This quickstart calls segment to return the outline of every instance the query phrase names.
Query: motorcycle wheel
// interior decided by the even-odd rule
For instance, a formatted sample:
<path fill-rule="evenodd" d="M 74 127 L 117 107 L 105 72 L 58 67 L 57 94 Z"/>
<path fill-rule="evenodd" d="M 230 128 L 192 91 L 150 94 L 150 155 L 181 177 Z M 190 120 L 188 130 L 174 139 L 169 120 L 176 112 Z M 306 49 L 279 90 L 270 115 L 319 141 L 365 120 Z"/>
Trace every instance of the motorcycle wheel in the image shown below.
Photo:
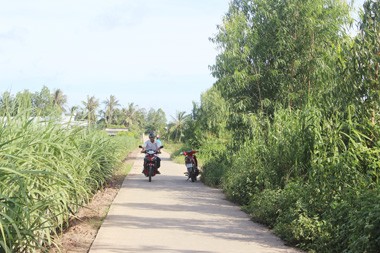
<path fill-rule="evenodd" d="M 150 183 L 153 175 L 153 167 L 151 166 L 150 165 L 148 174 L 149 180 Z"/>
<path fill-rule="evenodd" d="M 192 182 L 194 182 L 198 179 L 196 179 L 196 174 L 193 168 L 190 175 L 190 177 Z"/>

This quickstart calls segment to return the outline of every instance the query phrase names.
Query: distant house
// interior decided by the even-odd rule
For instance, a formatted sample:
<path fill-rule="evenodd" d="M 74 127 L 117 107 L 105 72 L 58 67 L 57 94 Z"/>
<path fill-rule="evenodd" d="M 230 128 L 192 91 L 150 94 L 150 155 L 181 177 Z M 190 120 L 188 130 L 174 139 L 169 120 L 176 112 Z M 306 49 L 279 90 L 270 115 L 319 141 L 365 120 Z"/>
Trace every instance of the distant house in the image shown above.
<path fill-rule="evenodd" d="M 27 120 L 30 120 L 35 123 L 41 123 L 43 124 L 52 120 L 54 120 L 58 123 L 63 126 L 75 126 L 86 127 L 88 126 L 88 122 L 86 121 L 77 121 L 73 119 L 76 117 L 69 115 L 65 115 L 63 114 L 62 116 L 57 118 L 45 117 L 31 117 Z M 8 117 L 0 117 L 0 122 L 3 122 L 6 126 L 6 123 L 8 119 Z M 11 117 L 12 120 L 15 117 Z"/>
<path fill-rule="evenodd" d="M 86 121 L 78 121 L 73 119 L 75 119 L 75 115 L 69 115 L 63 114 L 61 117 L 61 121 L 59 122 L 63 125 L 76 126 L 86 127 L 88 126 L 88 122 Z"/>
<path fill-rule="evenodd" d="M 116 135 L 120 132 L 127 132 L 128 130 L 129 129 L 117 128 L 115 129 L 107 128 L 104 130 L 109 134 L 107 135 L 114 136 Z"/>

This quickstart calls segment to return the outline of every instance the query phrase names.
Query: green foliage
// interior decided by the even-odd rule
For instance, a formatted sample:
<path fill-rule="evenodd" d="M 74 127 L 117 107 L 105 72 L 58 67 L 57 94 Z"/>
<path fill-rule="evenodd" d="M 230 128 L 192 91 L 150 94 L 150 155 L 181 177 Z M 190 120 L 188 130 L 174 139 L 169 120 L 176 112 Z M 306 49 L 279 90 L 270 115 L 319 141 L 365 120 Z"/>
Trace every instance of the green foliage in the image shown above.
<path fill-rule="evenodd" d="M 231 2 L 229 11 L 225 17 L 218 33 L 212 40 L 223 50 L 216 58 L 216 63 L 212 68 L 213 75 L 218 78 L 215 86 L 222 92 L 224 98 L 232 105 L 235 112 L 261 112 L 270 115 L 275 107 L 281 104 L 282 107 L 301 108 L 313 99 L 317 99 L 327 80 L 334 75 L 333 71 L 336 57 L 336 52 L 329 46 L 338 43 L 341 39 L 341 27 L 348 22 L 348 5 L 341 1 L 326 1 L 322 0 L 314 1 L 294 0 L 290 1 L 266 0 L 259 0 L 253 1 L 241 0 Z"/>
<path fill-rule="evenodd" d="M 120 144 L 117 139 L 138 137 L 141 129 L 163 133 L 173 140 L 187 143 L 181 148 L 188 147 L 200 150 L 198 157 L 202 162 L 202 181 L 209 185 L 222 188 L 229 199 L 244 206 L 253 219 L 274 228 L 275 232 L 288 242 L 313 252 L 377 252 L 380 247 L 380 206 L 380 162 L 379 66 L 380 62 L 379 2 L 371 0 L 365 2 L 359 25 L 360 32 L 353 38 L 344 29 L 351 24 L 348 6 L 345 1 L 307 0 L 234 0 L 212 40 L 221 49 L 211 70 L 217 80 L 212 88 L 202 94 L 200 106 L 194 105 L 192 114 L 178 113 L 166 132 L 163 112 L 138 110 L 132 103 L 128 108 L 114 109 L 115 121 L 129 128 L 128 134 L 110 138 L 95 131 L 95 128 L 65 130 L 48 123 L 42 127 L 36 127 L 28 117 L 38 115 L 54 115 L 58 107 L 52 103 L 50 93 L 46 88 L 35 94 L 26 91 L 14 97 L 5 92 L 0 99 L 0 111 L 7 123 L 21 111 L 25 112 L 13 126 L 0 128 L 0 236 L 0 249 L 21 251 L 27 247 L 36 248 L 49 241 L 49 227 L 62 226 L 67 218 L 67 210 L 74 209 L 86 200 L 95 189 L 104 183 L 118 158 L 113 152 Z M 79 112 L 77 116 L 95 123 L 96 98 L 88 98 L 84 111 Z M 44 190 L 50 188 L 48 196 Z"/>
<path fill-rule="evenodd" d="M 181 141 L 184 136 L 184 132 L 185 132 L 189 122 L 191 121 L 191 115 L 187 114 L 183 111 L 181 112 L 176 112 L 176 116 L 174 118 L 172 115 L 172 122 L 168 124 L 168 131 L 166 136 L 168 140 L 172 140 L 176 142 L 181 142 Z"/>
<path fill-rule="evenodd" d="M 264 190 L 255 194 L 251 196 L 247 205 L 243 206 L 243 210 L 251 216 L 252 220 L 266 225 L 271 228 L 276 224 L 280 209 L 280 202 L 282 195 L 280 189 L 276 190 L 264 189 Z"/>
<path fill-rule="evenodd" d="M 97 99 L 93 96 L 87 96 L 87 100 L 86 101 L 82 101 L 82 103 L 84 107 L 84 118 L 82 118 L 87 120 L 89 125 L 94 124 L 96 121 L 96 110 L 98 109 L 99 105 L 99 100 Z"/>
<path fill-rule="evenodd" d="M 44 85 L 41 90 L 34 93 L 29 92 L 31 91 L 26 90 L 19 92 L 14 96 L 9 92 L 7 91 L 0 95 L 0 115 L 3 116 L 7 115 L 10 116 L 15 116 L 21 113 L 25 115 L 27 111 L 27 116 L 37 116 L 41 117 L 48 116 L 59 116 L 65 111 L 66 97 L 60 89 L 56 90 L 52 92 Z"/>
<path fill-rule="evenodd" d="M 196 146 L 201 146 L 208 147 L 209 145 L 205 145 L 205 138 L 211 144 L 209 150 L 219 149 L 215 147 L 215 143 L 212 139 L 221 139 L 226 145 L 229 138 L 230 134 L 226 128 L 229 115 L 229 110 L 228 106 L 226 102 L 222 97 L 219 91 L 214 88 L 212 88 L 200 96 L 201 98 L 202 108 L 195 108 L 193 114 L 193 119 L 192 124 L 193 132 L 188 134 L 188 139 Z M 209 153 L 206 149 L 205 152 Z"/>
<path fill-rule="evenodd" d="M 231 166 L 227 170 L 224 176 L 223 187 L 228 197 L 242 205 L 249 205 L 245 208 L 255 220 L 274 227 L 278 234 L 291 243 L 296 244 L 306 249 L 312 249 L 318 252 L 326 250 L 328 244 L 333 241 L 341 243 L 342 238 L 335 236 L 337 227 L 342 223 L 336 222 L 335 228 L 331 225 L 336 217 L 336 210 L 332 210 L 332 203 L 338 203 L 348 201 L 354 189 L 364 189 L 378 185 L 379 163 L 378 131 L 377 127 L 365 127 L 360 124 L 353 123 L 351 118 L 342 122 L 340 114 L 329 120 L 323 120 L 318 111 L 312 108 L 299 114 L 285 110 L 276 112 L 273 121 L 263 134 L 254 136 L 253 140 L 245 144 L 240 151 L 235 153 Z M 298 183 L 289 183 L 296 179 Z M 260 146 L 261 142 L 267 145 Z"/>
<path fill-rule="evenodd" d="M 231 2 L 229 10 L 218 29 L 218 33 L 211 39 L 221 50 L 210 70 L 217 79 L 213 87 L 202 95 L 200 106 L 196 108 L 192 124 L 188 134 L 201 149 L 204 162 L 202 180 L 211 185 L 222 187 L 228 198 L 242 205 L 252 218 L 271 227 L 285 240 L 313 252 L 376 252 L 379 247 L 379 200 L 380 153 L 379 80 L 379 3 L 371 0 L 365 2 L 359 34 L 354 37 L 349 35 L 344 29 L 350 25 L 349 6 L 343 1 L 318 1 L 238 0 Z"/>
<path fill-rule="evenodd" d="M 314 117 L 315 112 L 311 110 L 304 112 L 295 113 L 288 110 L 279 110 L 275 112 L 273 122 L 262 122 L 266 119 L 258 118 L 251 120 L 250 127 L 250 131 L 246 142 L 240 146 L 240 150 L 234 153 L 233 161 L 224 178 L 223 188 L 228 196 L 243 205 L 247 204 L 252 196 L 259 193 L 265 189 L 276 189 L 283 188 L 287 181 L 293 178 L 306 178 L 310 167 L 310 159 L 314 144 Z"/>
<path fill-rule="evenodd" d="M 205 183 L 205 184 L 213 187 L 217 187 L 221 185 L 225 172 L 229 166 L 228 162 L 227 157 L 222 155 L 223 154 L 219 154 L 219 155 L 205 161 L 202 167 L 201 181 Z"/>
<path fill-rule="evenodd" d="M 115 122 L 116 122 L 115 111 L 116 110 L 118 106 L 120 106 L 119 102 L 114 95 L 110 95 L 110 97 L 108 98 L 103 102 L 105 105 L 104 117 L 107 128 L 108 127 Z"/>
<path fill-rule="evenodd" d="M 228 198 L 242 205 L 247 205 L 253 195 L 260 192 L 270 185 L 268 173 L 263 165 L 260 161 L 260 149 L 264 148 L 256 143 L 243 146 L 241 150 L 236 153 L 231 165 L 227 169 L 223 177 L 223 182 L 222 186 Z"/>
<path fill-rule="evenodd" d="M 20 113 L 17 117 L 2 118 L 0 126 L 0 217 L 0 251 L 11 252 L 21 252 L 37 250 L 42 250 L 52 243 L 53 235 L 67 224 L 70 215 L 91 198 L 93 192 L 102 187 L 125 155 L 127 144 L 133 142 L 133 149 L 137 143 L 131 138 L 111 137 L 100 131 L 90 128 L 69 127 L 53 120 L 45 121 L 30 120 Z"/>
<path fill-rule="evenodd" d="M 142 132 L 146 123 L 145 120 L 146 113 L 144 109 L 137 108 L 139 107 L 133 103 L 129 103 L 127 107 L 120 109 L 122 110 L 116 109 L 115 112 L 115 117 L 118 124 L 121 124 L 129 130 L 133 132 L 138 132 L 136 131 Z"/>
<path fill-rule="evenodd" d="M 181 152 L 191 150 L 196 148 L 193 147 L 188 144 L 167 141 L 166 143 L 165 141 L 165 150 L 169 152 L 170 153 L 170 157 L 174 162 L 182 164 L 184 163 L 184 157 L 182 153 L 181 155 Z M 201 166 L 201 162 L 199 158 L 198 160 L 198 154 L 200 153 L 197 153 L 197 157 L 198 165 Z"/>
<path fill-rule="evenodd" d="M 146 133 L 153 132 L 155 132 L 157 134 L 161 134 L 165 132 L 166 122 L 167 121 L 165 113 L 162 109 L 156 109 L 158 110 L 152 109 L 151 108 L 146 116 L 145 122 L 146 120 L 145 131 Z"/>
<path fill-rule="evenodd" d="M 308 169 L 310 169 L 310 158 L 314 148 L 314 125 L 319 122 L 314 122 L 318 116 L 318 113 L 312 108 L 308 108 L 308 110 L 301 111 L 277 110 L 274 116 L 273 122 L 269 126 L 267 130 L 267 136 L 263 139 L 261 143 L 266 143 L 266 149 L 261 155 L 263 162 L 267 168 L 267 170 L 273 170 L 276 175 L 276 179 L 272 179 L 273 184 L 282 188 L 290 178 L 303 178 L 307 176 Z"/>
<path fill-rule="evenodd" d="M 331 239 L 330 229 L 330 225 L 320 215 L 325 211 L 326 203 L 322 201 L 320 192 L 311 185 L 300 182 L 292 182 L 287 184 L 285 188 L 281 192 L 279 199 L 278 210 L 278 216 L 274 226 L 274 231 L 284 239 L 292 244 L 297 245 L 305 249 L 314 249 L 314 250 L 322 245 L 316 252 L 326 251 L 323 245 Z"/>
<path fill-rule="evenodd" d="M 346 201 L 342 202 L 336 207 L 337 211 L 335 214 L 334 221 L 338 228 L 338 234 L 334 242 L 338 242 L 341 244 L 348 245 L 344 252 L 377 252 L 380 247 L 380 189 L 378 186 L 376 189 L 366 190 L 358 193 L 351 203 Z M 340 218 L 342 222 L 337 222 Z"/>
<path fill-rule="evenodd" d="M 226 170 L 230 165 L 231 161 L 227 146 L 226 139 L 219 138 L 210 135 L 205 138 L 203 143 L 201 147 L 199 147 L 199 157 L 201 161 L 204 161 L 202 165 L 202 173 L 201 180 L 206 184 L 212 186 L 219 186 L 221 183 Z"/>

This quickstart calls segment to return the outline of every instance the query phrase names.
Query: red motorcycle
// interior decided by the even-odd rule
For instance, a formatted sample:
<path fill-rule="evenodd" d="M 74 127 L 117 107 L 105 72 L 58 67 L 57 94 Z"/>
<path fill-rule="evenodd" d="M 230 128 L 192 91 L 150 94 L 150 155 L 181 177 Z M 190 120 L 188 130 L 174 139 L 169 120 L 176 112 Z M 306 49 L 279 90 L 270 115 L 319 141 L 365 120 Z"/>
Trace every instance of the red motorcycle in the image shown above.
<path fill-rule="evenodd" d="M 157 173 L 157 154 L 159 153 L 161 153 L 151 149 L 147 149 L 149 150 L 144 150 L 143 153 L 145 153 L 144 163 L 144 167 L 143 172 L 145 176 L 149 178 L 149 182 L 151 182 L 153 176 L 154 177 Z M 140 144 L 139 148 L 143 148 Z M 163 148 L 163 146 L 159 147 L 162 148 Z"/>
<path fill-rule="evenodd" d="M 192 182 L 195 182 L 197 179 L 197 177 L 199 174 L 198 164 L 197 159 L 195 153 L 199 152 L 195 150 L 190 150 L 188 151 L 184 151 L 179 154 L 181 154 L 185 156 L 185 163 L 187 170 L 187 172 L 185 172 L 185 175 L 189 177 L 188 178 L 187 180 L 191 179 Z"/>

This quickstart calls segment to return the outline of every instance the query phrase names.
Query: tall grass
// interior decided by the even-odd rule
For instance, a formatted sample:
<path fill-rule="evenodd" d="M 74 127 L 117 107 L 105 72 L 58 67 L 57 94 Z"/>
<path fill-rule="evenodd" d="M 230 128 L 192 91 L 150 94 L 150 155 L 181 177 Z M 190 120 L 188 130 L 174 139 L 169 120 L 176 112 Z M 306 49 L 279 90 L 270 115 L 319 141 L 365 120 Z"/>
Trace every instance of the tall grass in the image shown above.
<path fill-rule="evenodd" d="M 377 216 L 380 212 L 380 186 L 379 182 L 380 170 L 380 128 L 368 122 L 358 122 L 352 118 L 356 115 L 354 108 L 348 108 L 347 112 L 336 112 L 327 117 L 317 108 L 310 107 L 299 111 L 277 110 L 271 120 L 266 121 L 262 119 L 251 122 L 254 136 L 242 144 L 240 149 L 230 155 L 230 166 L 224 167 L 221 161 L 210 159 L 206 162 L 210 167 L 214 166 L 217 173 L 203 176 L 216 176 L 222 179 L 218 186 L 222 187 L 228 198 L 242 205 L 245 211 L 249 213 L 253 219 L 274 228 L 275 232 L 287 241 L 312 252 L 377 252 L 380 246 L 380 220 Z"/>
<path fill-rule="evenodd" d="M 69 217 L 76 212 L 80 206 L 87 202 L 95 191 L 101 187 L 112 174 L 113 170 L 122 159 L 128 143 L 135 145 L 133 138 L 121 137 L 109 137 L 106 133 L 99 130 L 73 127 L 57 124 L 54 119 L 46 121 L 30 119 L 24 114 L 18 114 L 18 116 L 12 117 L 7 116 L 0 119 L 0 252 L 34 252 L 54 243 L 52 239 L 54 234 L 67 224 Z"/>

